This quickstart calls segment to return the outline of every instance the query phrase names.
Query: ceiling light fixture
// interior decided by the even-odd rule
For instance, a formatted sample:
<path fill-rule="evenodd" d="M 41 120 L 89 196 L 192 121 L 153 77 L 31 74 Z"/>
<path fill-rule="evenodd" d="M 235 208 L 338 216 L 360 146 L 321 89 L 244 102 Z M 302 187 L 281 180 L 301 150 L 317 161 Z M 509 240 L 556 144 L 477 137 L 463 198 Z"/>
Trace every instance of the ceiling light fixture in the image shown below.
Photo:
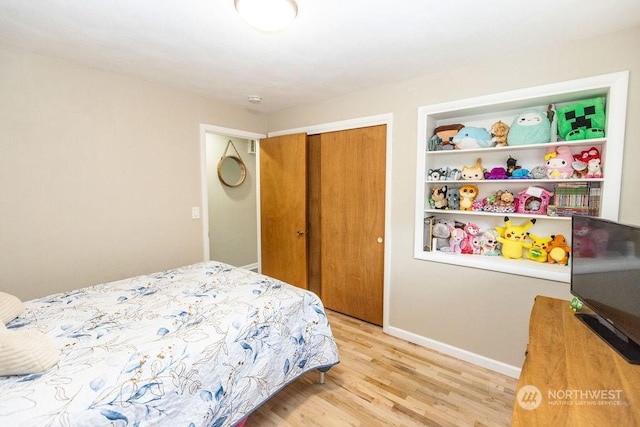
<path fill-rule="evenodd" d="M 248 97 L 248 101 L 255 104 L 261 103 L 262 99 L 261 100 L 261 96 L 257 95 L 251 95 Z"/>
<path fill-rule="evenodd" d="M 236 9 L 243 19 L 252 26 L 260 30 L 268 32 L 273 32 L 281 30 L 287 27 L 294 20 L 297 15 L 298 9 L 295 0 L 235 0 L 234 3 Z"/>

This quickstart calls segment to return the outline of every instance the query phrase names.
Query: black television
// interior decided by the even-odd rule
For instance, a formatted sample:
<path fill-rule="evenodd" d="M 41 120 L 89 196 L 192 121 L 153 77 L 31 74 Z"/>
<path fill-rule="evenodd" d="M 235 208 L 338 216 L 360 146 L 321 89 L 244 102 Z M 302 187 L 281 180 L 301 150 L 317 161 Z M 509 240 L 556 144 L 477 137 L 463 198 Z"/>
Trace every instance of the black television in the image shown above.
<path fill-rule="evenodd" d="M 571 293 L 595 314 L 576 312 L 576 316 L 613 348 L 629 363 L 640 364 L 640 227 L 632 226 L 601 218 L 585 216 L 572 216 Z"/>

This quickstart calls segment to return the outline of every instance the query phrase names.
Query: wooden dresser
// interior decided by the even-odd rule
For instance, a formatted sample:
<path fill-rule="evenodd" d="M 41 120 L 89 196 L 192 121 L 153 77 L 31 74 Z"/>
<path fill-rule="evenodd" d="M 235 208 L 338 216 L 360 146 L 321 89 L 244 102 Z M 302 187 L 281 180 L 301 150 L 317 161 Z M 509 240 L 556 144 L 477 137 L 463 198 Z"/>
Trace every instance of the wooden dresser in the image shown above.
<path fill-rule="evenodd" d="M 575 316 L 567 301 L 537 296 L 530 316 L 529 341 L 526 357 L 517 387 L 512 420 L 512 426 L 640 426 L 640 365 L 629 364 Z"/>

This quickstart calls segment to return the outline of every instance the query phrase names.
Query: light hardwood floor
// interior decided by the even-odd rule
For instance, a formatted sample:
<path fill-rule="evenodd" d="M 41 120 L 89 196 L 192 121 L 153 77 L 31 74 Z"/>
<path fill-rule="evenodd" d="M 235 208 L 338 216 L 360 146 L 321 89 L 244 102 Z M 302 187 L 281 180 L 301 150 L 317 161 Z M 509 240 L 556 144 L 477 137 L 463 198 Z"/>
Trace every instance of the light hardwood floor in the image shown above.
<path fill-rule="evenodd" d="M 248 417 L 245 427 L 290 426 L 449 426 L 510 426 L 512 409 L 515 397 L 516 380 L 479 367 L 384 334 L 382 328 L 328 310 L 328 317 L 340 352 L 340 364 L 327 371 L 325 384 L 319 384 L 319 373 L 311 372 L 288 386 Z"/>

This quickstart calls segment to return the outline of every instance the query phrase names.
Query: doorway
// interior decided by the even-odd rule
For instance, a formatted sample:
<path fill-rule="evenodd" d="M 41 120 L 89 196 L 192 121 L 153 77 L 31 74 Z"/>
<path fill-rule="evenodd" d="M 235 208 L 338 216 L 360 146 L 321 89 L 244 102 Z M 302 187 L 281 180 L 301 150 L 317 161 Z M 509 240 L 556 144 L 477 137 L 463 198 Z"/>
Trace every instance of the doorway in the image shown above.
<path fill-rule="evenodd" d="M 202 209 L 203 249 L 205 261 L 214 260 L 257 271 L 258 265 L 258 229 L 257 186 L 255 142 L 265 135 L 202 124 L 201 129 L 201 151 Z M 232 187 L 223 184 L 218 177 L 218 163 L 225 153 L 240 157 L 246 168 L 246 175 L 242 184 Z"/>

